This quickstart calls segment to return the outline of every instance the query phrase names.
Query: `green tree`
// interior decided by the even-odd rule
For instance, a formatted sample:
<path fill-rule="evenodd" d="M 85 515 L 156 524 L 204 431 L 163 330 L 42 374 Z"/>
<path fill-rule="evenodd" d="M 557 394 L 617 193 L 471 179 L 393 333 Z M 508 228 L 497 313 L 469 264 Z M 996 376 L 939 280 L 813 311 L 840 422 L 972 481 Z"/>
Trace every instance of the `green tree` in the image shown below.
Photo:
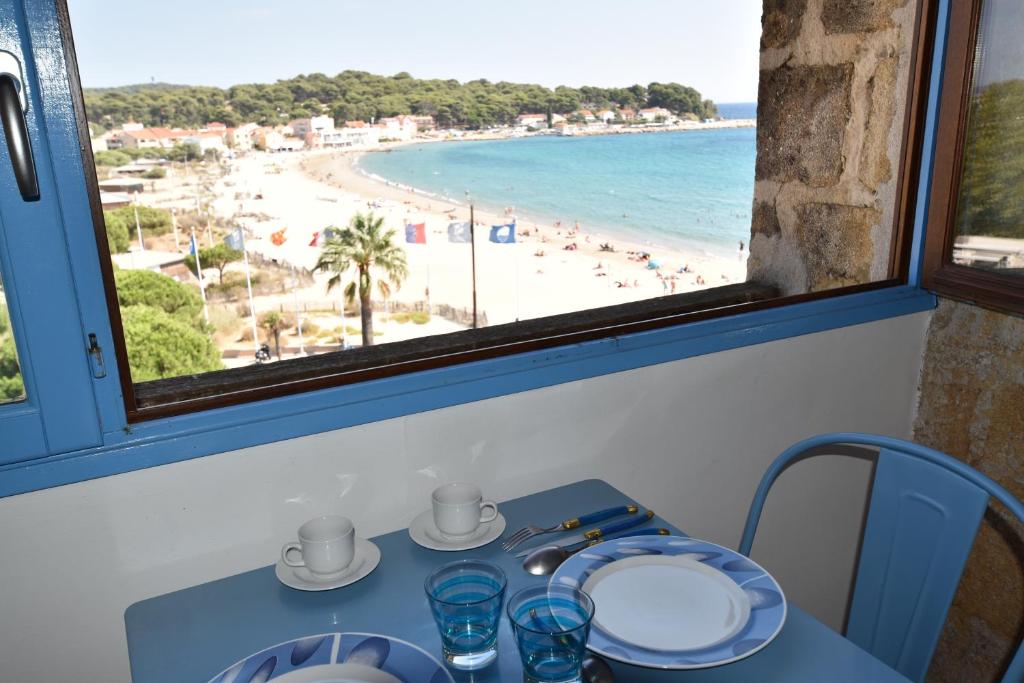
<path fill-rule="evenodd" d="M 167 174 L 166 169 L 159 166 L 155 166 L 143 174 L 143 178 L 148 179 L 161 179 L 165 178 Z"/>
<path fill-rule="evenodd" d="M 223 285 L 224 270 L 228 264 L 240 260 L 244 254 L 239 250 L 234 249 L 223 243 L 219 243 L 211 247 L 199 249 L 199 262 L 203 268 L 217 268 L 219 275 L 219 283 Z M 185 265 L 199 278 L 195 256 L 190 254 L 185 257 Z"/>
<path fill-rule="evenodd" d="M 384 230 L 384 217 L 376 217 L 372 212 L 365 214 L 359 213 L 354 216 L 349 226 L 337 236 L 326 241 L 314 270 L 333 273 L 327 284 L 328 292 L 340 284 L 348 271 L 354 267 L 357 279 L 344 285 L 344 295 L 347 302 L 351 303 L 358 297 L 360 305 L 363 346 L 373 345 L 373 311 L 371 298 L 374 284 L 374 271 L 380 271 L 384 277 L 377 276 L 377 289 L 382 297 L 386 298 L 391 294 L 392 284 L 397 290 L 408 274 L 408 270 L 405 252 L 394 243 L 396 231 L 392 229 Z"/>
<path fill-rule="evenodd" d="M 129 227 L 130 233 L 135 231 L 135 217 L 137 209 L 139 219 L 139 224 L 146 235 L 157 236 L 170 232 L 172 228 L 171 214 L 168 210 L 140 205 L 141 206 L 125 206 L 105 213 L 105 218 L 115 217 L 115 220 L 119 219 L 124 221 Z"/>
<path fill-rule="evenodd" d="M 115 150 L 105 150 L 94 153 L 94 161 L 97 166 L 114 167 L 126 165 L 132 162 L 132 158 L 128 154 Z"/>
<path fill-rule="evenodd" d="M 121 313 L 127 352 L 132 381 L 139 382 L 208 372 L 223 369 L 220 353 L 210 337 L 180 319 L 150 305 L 122 306 Z"/>
<path fill-rule="evenodd" d="M 127 220 L 122 214 L 118 214 L 108 211 L 104 211 L 104 220 L 109 250 L 111 254 L 122 253 L 129 251 L 130 241 L 130 228 Z"/>
<path fill-rule="evenodd" d="M 146 270 L 116 270 L 115 281 L 119 305 L 123 308 L 142 305 L 158 309 L 170 316 L 198 330 L 203 329 L 204 325 L 201 318 L 202 302 L 200 295 L 195 289 L 162 274 Z"/>
<path fill-rule="evenodd" d="M 185 162 L 198 160 L 202 158 L 202 154 L 199 145 L 192 143 L 175 144 L 166 154 L 167 159 L 174 162 Z"/>
<path fill-rule="evenodd" d="M 22 378 L 8 312 L 5 305 L 0 305 L 0 402 L 22 400 L 25 395 L 24 386 Z M 0 292 L 0 300 L 4 294 Z"/>
<path fill-rule="evenodd" d="M 1018 79 L 994 83 L 985 87 L 972 101 L 969 116 L 969 123 L 964 155 L 964 172 L 958 205 L 960 235 L 980 235 L 1024 239 L 1024 156 L 1020 153 L 1024 146 L 1024 117 L 1020 114 L 1024 106 L 1024 80 Z"/>

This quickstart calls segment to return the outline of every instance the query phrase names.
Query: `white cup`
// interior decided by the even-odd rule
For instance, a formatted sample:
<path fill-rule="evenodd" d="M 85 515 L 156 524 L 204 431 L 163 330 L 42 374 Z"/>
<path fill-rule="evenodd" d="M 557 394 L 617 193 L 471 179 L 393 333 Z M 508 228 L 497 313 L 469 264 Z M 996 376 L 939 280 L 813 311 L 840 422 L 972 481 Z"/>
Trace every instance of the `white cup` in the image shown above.
<path fill-rule="evenodd" d="M 433 518 L 436 526 L 444 535 L 457 538 L 472 534 L 482 524 L 493 521 L 498 515 L 497 505 L 493 501 L 483 500 L 480 486 L 465 482 L 455 482 L 436 488 L 432 495 Z"/>
<path fill-rule="evenodd" d="M 285 544 L 282 550 L 282 562 L 291 567 L 304 567 L 315 577 L 325 577 L 340 573 L 351 564 L 354 556 L 354 526 L 350 519 L 335 514 L 312 519 L 303 524 L 298 531 L 299 541 Z M 297 554 L 300 558 L 292 559 Z"/>

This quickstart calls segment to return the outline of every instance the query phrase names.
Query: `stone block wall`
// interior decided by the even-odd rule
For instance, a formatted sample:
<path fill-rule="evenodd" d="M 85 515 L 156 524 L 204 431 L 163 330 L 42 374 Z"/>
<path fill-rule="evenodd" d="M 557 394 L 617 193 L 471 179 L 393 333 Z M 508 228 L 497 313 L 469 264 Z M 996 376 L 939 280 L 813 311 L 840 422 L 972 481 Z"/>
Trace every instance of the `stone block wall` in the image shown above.
<path fill-rule="evenodd" d="M 929 327 L 919 393 L 920 398 L 914 436 L 915 441 L 954 455 L 995 480 L 1024 501 L 1024 320 L 963 304 L 942 299 Z M 1024 530 L 1000 506 L 993 506 L 986 515 L 970 557 L 928 677 L 928 683 L 997 682 L 1024 632 Z"/>
<path fill-rule="evenodd" d="M 890 250 L 916 5 L 912 0 L 764 0 L 760 68 L 756 176 L 748 278 L 776 285 L 788 295 L 884 279 L 887 274 Z"/>

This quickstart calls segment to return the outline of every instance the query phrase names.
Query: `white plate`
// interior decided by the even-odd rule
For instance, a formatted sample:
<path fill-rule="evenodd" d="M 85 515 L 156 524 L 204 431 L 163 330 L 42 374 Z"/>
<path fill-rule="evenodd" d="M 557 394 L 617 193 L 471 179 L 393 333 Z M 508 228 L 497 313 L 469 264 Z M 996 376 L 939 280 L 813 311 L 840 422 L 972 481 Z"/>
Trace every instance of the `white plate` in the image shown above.
<path fill-rule="evenodd" d="M 710 647 L 730 638 L 743 628 L 750 616 L 750 601 L 738 585 L 720 571 L 684 556 L 662 556 L 652 555 L 622 559 L 599 569 L 590 576 L 582 588 L 600 607 L 593 620 L 602 630 L 624 642 L 654 650 L 667 651 L 695 650 Z"/>
<path fill-rule="evenodd" d="M 603 656 L 633 665 L 663 669 L 697 669 L 724 665 L 750 656 L 768 646 L 780 632 L 786 619 L 787 607 L 784 594 L 776 581 L 758 564 L 730 549 L 698 539 L 676 536 L 641 536 L 611 540 L 573 555 L 557 569 L 551 580 L 552 584 L 595 590 L 592 578 L 598 576 L 596 592 L 591 593 L 595 603 L 595 619 L 587 644 L 588 649 Z M 735 602 L 735 593 L 711 575 L 691 572 L 687 581 L 707 582 L 706 589 L 724 600 L 711 603 L 710 615 L 719 621 L 709 623 L 708 634 L 664 633 L 661 629 L 677 630 L 689 616 L 672 612 L 701 608 L 708 616 L 708 607 L 699 602 L 680 604 L 679 594 L 694 596 L 694 591 L 680 585 L 681 575 L 673 575 L 681 565 L 651 558 L 675 558 L 704 565 L 727 578 L 744 594 L 749 612 L 745 620 L 741 612 L 733 622 L 725 595 Z M 677 636 L 684 646 L 699 641 L 712 644 L 696 648 L 660 649 L 672 645 Z M 723 636 L 733 623 L 738 625 L 732 634 Z M 628 598 L 617 594 L 626 590 Z M 663 571 L 670 577 L 658 576 Z M 699 601 L 707 596 L 697 595 Z"/>
<path fill-rule="evenodd" d="M 274 679 L 275 683 L 403 683 L 399 678 L 378 669 L 357 664 L 329 664 L 295 670 Z"/>
<path fill-rule="evenodd" d="M 464 537 L 455 538 L 443 534 L 435 525 L 432 511 L 428 510 L 418 516 L 410 523 L 409 530 L 410 538 L 419 545 L 433 550 L 446 551 L 460 551 L 472 549 L 484 546 L 500 538 L 506 527 L 506 520 L 500 512 L 493 521 L 481 524 L 475 532 Z"/>
<path fill-rule="evenodd" d="M 335 589 L 352 584 L 366 577 L 380 564 L 381 554 L 377 546 L 370 541 L 356 537 L 353 559 L 351 563 L 342 573 L 327 580 L 317 578 L 304 567 L 290 567 L 284 564 L 280 558 L 275 566 L 275 573 L 278 579 L 285 585 L 298 590 L 309 591 L 322 591 Z"/>

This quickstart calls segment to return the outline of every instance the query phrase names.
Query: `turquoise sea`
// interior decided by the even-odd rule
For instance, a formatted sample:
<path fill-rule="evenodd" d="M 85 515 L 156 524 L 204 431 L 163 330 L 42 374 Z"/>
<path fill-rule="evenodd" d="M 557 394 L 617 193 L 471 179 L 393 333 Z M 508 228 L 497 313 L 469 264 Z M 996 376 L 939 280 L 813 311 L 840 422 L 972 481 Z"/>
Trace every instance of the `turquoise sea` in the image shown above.
<path fill-rule="evenodd" d="M 536 137 L 498 141 L 434 143 L 398 148 L 389 153 L 364 155 L 359 164 L 365 172 L 465 203 L 468 196 L 478 206 L 500 212 L 504 207 L 513 206 L 523 227 L 536 223 L 548 225 L 559 219 L 566 228 L 579 221 L 584 229 L 657 245 L 674 246 L 721 255 L 735 255 L 739 240 L 749 241 L 754 178 L 755 132 L 754 128 L 586 137 Z M 731 118 L 752 116 L 751 105 L 737 111 Z"/>

